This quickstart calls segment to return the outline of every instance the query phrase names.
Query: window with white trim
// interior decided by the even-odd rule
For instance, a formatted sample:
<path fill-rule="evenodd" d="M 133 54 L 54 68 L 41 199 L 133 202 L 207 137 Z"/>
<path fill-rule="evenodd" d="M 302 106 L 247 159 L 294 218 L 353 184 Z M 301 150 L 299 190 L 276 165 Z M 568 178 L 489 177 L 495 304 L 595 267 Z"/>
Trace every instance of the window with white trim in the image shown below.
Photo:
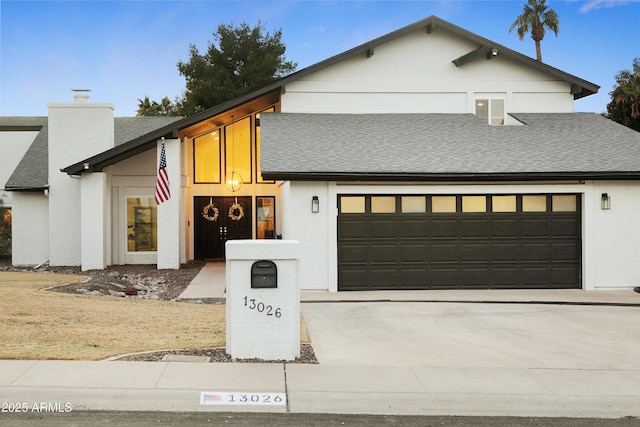
<path fill-rule="evenodd" d="M 505 103 L 504 99 L 488 98 L 476 99 L 475 104 L 475 114 L 479 117 L 483 118 L 489 125 L 504 125 L 506 117 L 505 114 Z"/>

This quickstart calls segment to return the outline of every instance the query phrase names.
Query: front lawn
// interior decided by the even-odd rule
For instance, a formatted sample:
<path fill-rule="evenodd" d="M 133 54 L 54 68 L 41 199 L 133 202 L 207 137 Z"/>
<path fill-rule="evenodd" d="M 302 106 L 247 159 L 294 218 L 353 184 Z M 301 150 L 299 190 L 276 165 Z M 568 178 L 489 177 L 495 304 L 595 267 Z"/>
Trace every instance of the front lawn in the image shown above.
<path fill-rule="evenodd" d="M 46 273 L 0 272 L 0 359 L 45 359 L 100 360 L 111 356 L 135 352 L 168 349 L 199 349 L 225 345 L 225 306 L 212 304 L 193 304 L 176 302 L 144 300 L 128 298 L 69 294 L 43 291 L 45 287 L 66 283 L 75 283 L 86 279 L 80 276 Z"/>

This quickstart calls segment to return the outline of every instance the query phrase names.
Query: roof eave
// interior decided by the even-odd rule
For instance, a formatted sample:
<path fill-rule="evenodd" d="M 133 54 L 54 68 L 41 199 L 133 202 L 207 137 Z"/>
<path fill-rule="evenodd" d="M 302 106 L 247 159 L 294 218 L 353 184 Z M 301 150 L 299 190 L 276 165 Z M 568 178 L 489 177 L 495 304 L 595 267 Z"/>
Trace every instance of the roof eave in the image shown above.
<path fill-rule="evenodd" d="M 154 147 L 157 140 L 164 138 L 175 138 L 177 134 L 176 122 L 175 122 L 125 143 L 64 168 L 60 171 L 72 175 L 80 175 L 85 172 L 100 172 L 106 167 L 133 156 L 148 150 Z"/>
<path fill-rule="evenodd" d="M 336 172 L 268 172 L 262 171 L 262 177 L 267 180 L 294 181 L 362 181 L 373 182 L 386 181 L 409 182 L 440 182 L 444 181 L 455 182 L 488 181 L 547 181 L 570 180 L 585 180 L 589 179 L 600 180 L 640 180 L 640 171 L 574 172 L 537 172 L 473 173 L 370 173 Z"/>

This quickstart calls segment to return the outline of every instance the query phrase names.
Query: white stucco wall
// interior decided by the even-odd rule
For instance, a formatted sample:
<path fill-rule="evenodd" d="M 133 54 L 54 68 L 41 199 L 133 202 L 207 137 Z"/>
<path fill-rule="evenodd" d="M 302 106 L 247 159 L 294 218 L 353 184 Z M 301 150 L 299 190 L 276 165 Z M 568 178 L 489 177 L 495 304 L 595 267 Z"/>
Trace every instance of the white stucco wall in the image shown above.
<path fill-rule="evenodd" d="M 569 83 L 554 79 L 542 72 L 500 55 L 490 60 L 479 58 L 457 68 L 451 61 L 476 49 L 477 45 L 449 33 L 441 28 L 430 34 L 420 30 L 375 47 L 374 55 L 368 58 L 363 54 L 319 71 L 287 85 L 286 92 L 282 97 L 282 112 L 328 113 L 472 113 L 475 109 L 475 101 L 478 93 L 493 92 L 505 98 L 507 112 L 573 112 L 573 100 Z"/>
<path fill-rule="evenodd" d="M 5 207 L 11 207 L 12 203 L 12 193 L 4 191 L 5 185 L 20 161 L 39 132 L 31 131 L 25 131 L 21 132 L 15 131 L 4 131 L 0 133 L 0 197 L 3 201 Z"/>
<path fill-rule="evenodd" d="M 589 284 L 595 289 L 627 288 L 640 286 L 640 183 L 631 181 L 601 181 L 593 183 L 593 199 L 590 207 L 592 220 L 590 226 L 585 232 L 590 233 L 591 246 L 586 248 L 593 261 L 587 265 L 591 268 L 592 279 Z M 611 199 L 611 210 L 601 210 L 601 193 L 607 193 Z"/>
<path fill-rule="evenodd" d="M 81 266 L 83 271 L 88 270 L 103 269 L 107 266 L 109 253 L 108 234 L 110 227 L 108 204 L 110 199 L 109 189 L 106 172 L 83 174 L 81 181 Z"/>
<path fill-rule="evenodd" d="M 49 232 L 48 209 L 48 199 L 43 192 L 14 192 L 13 196 L 12 217 L 12 264 L 18 266 L 35 266 L 49 260 Z"/>
<path fill-rule="evenodd" d="M 582 195 L 583 204 L 582 221 L 582 287 L 586 290 L 620 288 L 631 288 L 640 285 L 640 224 L 637 219 L 640 211 L 640 183 L 629 182 L 592 182 L 567 184 L 457 185 L 404 185 L 400 187 L 393 185 L 361 185 L 320 182 L 311 183 L 299 182 L 289 182 L 283 188 L 283 203 L 287 217 L 296 220 L 284 222 L 284 238 L 300 241 L 300 267 L 301 289 L 325 289 L 337 292 L 337 199 L 340 194 L 502 194 L 578 193 Z M 600 196 L 604 191 L 611 196 L 612 208 L 608 211 L 600 210 Z M 313 194 L 320 197 L 320 214 L 311 214 L 310 207 Z"/>
<path fill-rule="evenodd" d="M 81 213 L 80 178 L 69 176 L 59 170 L 67 166 L 113 147 L 114 141 L 114 108 L 112 104 L 92 103 L 85 96 L 78 96 L 75 103 L 57 103 L 49 104 L 49 140 L 48 144 L 49 166 L 49 255 L 51 265 L 81 265 Z"/>

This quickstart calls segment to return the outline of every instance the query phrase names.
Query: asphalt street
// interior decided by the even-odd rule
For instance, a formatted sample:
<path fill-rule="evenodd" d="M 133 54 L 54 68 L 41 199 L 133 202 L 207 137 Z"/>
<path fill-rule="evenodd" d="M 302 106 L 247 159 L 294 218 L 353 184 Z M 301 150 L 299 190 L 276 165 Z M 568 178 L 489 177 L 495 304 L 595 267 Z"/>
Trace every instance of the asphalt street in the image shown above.
<path fill-rule="evenodd" d="M 33 426 L 64 427 L 81 426 L 85 427 L 104 426 L 128 426 L 133 427 L 168 426 L 198 426 L 202 425 L 223 426 L 242 426 L 287 427 L 291 426 L 320 427 L 328 426 L 373 427 L 391 426 L 396 427 L 422 426 L 427 427 L 490 427 L 499 426 L 522 427 L 544 426 L 555 427 L 637 427 L 640 423 L 640 419 L 632 417 L 612 419 L 577 418 L 491 417 L 421 416 L 392 416 L 321 414 L 225 413 L 221 412 L 209 413 L 122 411 L 78 411 L 67 413 L 0 413 L 0 426 Z"/>

